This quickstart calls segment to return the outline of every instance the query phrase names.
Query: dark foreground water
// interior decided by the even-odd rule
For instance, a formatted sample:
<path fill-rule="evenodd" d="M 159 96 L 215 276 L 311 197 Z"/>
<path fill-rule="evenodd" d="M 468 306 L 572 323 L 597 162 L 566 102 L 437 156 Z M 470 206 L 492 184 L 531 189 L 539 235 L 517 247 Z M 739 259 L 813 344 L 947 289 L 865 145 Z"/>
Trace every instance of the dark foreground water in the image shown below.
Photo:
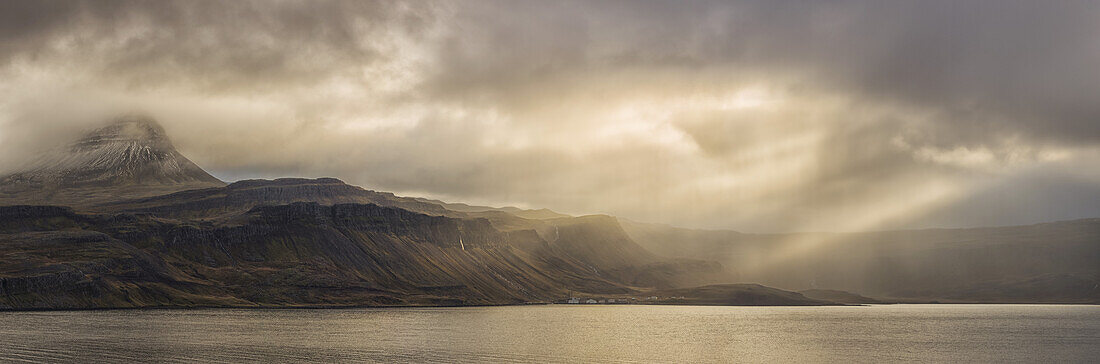
<path fill-rule="evenodd" d="M 692 307 L 660 306 L 575 306 L 555 305 L 518 307 L 259 310 L 214 309 L 192 310 L 128 310 L 52 312 L 0 312 L 0 362 L 73 362 L 493 362 L 845 362 L 922 361 L 947 362 L 1100 362 L 1100 306 L 998 305 L 900 305 L 857 307 Z"/>

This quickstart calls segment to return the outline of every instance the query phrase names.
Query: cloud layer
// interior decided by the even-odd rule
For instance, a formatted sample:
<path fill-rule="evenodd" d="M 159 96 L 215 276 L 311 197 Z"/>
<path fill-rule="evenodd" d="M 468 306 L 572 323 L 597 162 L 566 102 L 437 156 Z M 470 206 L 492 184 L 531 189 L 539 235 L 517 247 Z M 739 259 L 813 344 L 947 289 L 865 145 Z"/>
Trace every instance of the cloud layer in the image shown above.
<path fill-rule="evenodd" d="M 467 202 L 549 208 L 574 213 L 608 213 L 638 220 L 751 231 L 842 230 L 1025 223 L 1100 215 L 1100 127 L 1100 29 L 1098 4 L 1087 2 L 792 2 L 408 2 L 12 2 L 0 3 L 0 166 L 11 170 L 36 149 L 65 139 L 103 116 L 136 108 L 158 116 L 183 153 L 223 179 L 287 176 L 334 176 L 369 188 Z"/>

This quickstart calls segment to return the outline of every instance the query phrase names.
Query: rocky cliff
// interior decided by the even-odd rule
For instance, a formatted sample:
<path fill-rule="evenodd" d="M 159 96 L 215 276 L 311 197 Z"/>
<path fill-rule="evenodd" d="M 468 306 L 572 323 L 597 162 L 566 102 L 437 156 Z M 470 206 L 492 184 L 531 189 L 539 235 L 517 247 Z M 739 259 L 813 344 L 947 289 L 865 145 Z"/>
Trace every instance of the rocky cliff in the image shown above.
<path fill-rule="evenodd" d="M 309 306 L 506 304 L 553 301 L 574 292 L 595 295 L 626 295 L 657 287 L 678 286 L 680 277 L 721 268 L 708 266 L 696 273 L 690 263 L 669 275 L 669 265 L 635 246 L 577 249 L 581 244 L 630 244 L 612 219 L 604 217 L 580 219 L 564 226 L 566 244 L 547 241 L 531 230 L 500 231 L 487 219 L 432 216 L 375 204 L 295 202 L 281 205 L 260 205 L 234 215 L 215 219 L 180 219 L 148 213 L 84 214 L 60 206 L 0 206 L 0 297 L 0 307 L 23 309 L 174 306 Z"/>

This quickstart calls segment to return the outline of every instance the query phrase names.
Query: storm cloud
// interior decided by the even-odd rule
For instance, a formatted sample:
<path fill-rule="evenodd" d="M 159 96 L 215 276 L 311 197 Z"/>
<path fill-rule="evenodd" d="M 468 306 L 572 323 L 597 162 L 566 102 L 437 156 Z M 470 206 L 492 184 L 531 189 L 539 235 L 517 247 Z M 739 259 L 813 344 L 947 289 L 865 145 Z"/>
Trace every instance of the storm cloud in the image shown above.
<path fill-rule="evenodd" d="M 1100 216 L 1100 60 L 1100 4 L 1093 2 L 967 1 L 825 1 L 361 2 L 213 2 L 9 1 L 0 5 L 0 169 L 13 169 L 40 148 L 58 143 L 114 113 L 140 109 L 160 119 L 182 153 L 225 180 L 287 176 L 332 176 L 372 189 L 472 203 L 550 208 L 570 213 L 607 213 L 636 220 L 748 231 L 860 230 L 906 227 L 1001 225 Z"/>

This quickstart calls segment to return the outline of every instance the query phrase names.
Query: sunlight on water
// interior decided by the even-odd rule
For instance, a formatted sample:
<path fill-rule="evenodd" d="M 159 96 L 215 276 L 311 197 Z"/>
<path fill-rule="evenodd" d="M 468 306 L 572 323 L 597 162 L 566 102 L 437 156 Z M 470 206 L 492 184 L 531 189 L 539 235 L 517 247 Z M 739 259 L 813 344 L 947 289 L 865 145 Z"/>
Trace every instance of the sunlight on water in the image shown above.
<path fill-rule="evenodd" d="M 986 305 L 898 305 L 859 307 L 758 307 L 570 306 L 557 305 L 513 307 L 355 309 L 314 310 L 128 310 L 48 312 L 0 312 L 0 361 L 95 362 L 234 362 L 369 361 L 398 362 L 728 362 L 734 361 L 873 362 L 902 360 L 992 362 L 1088 362 L 1100 357 L 1100 306 Z"/>

